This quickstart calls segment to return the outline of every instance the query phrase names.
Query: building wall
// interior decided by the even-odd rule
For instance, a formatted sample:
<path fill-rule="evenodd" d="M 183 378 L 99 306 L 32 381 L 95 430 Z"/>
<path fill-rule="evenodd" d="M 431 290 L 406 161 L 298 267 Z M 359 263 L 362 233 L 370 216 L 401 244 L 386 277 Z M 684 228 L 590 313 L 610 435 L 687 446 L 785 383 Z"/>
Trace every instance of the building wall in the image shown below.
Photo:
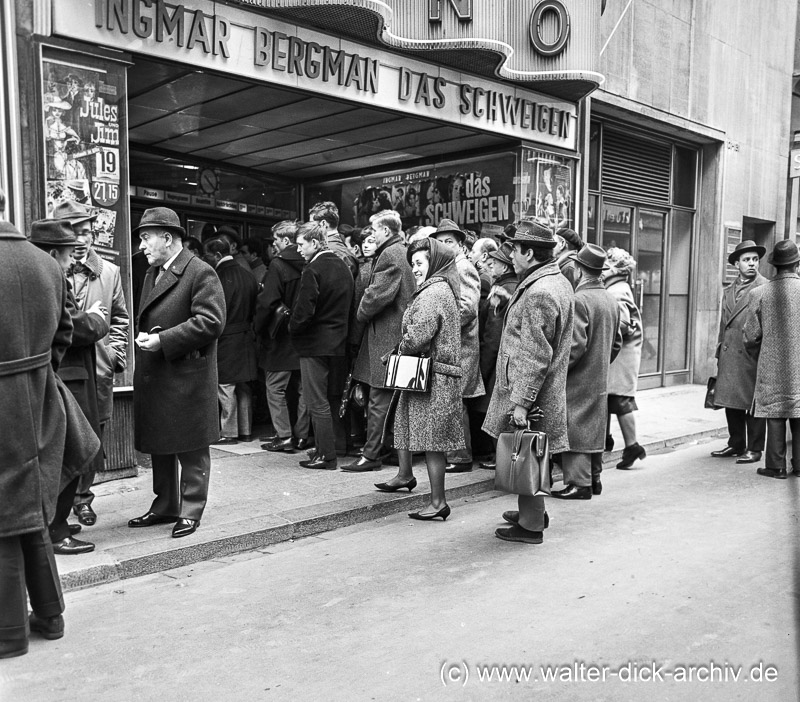
<path fill-rule="evenodd" d="M 647 116 L 655 130 L 661 123 L 673 126 L 703 146 L 703 178 L 697 220 L 695 309 L 694 382 L 703 382 L 715 369 L 716 328 L 724 273 L 723 242 L 725 224 L 742 223 L 744 217 L 774 223 L 775 239 L 784 237 L 793 76 L 798 0 L 771 0 L 768 11 L 750 0 L 611 0 L 601 21 L 601 48 L 600 69 L 607 81 L 592 102 L 611 102 Z"/>

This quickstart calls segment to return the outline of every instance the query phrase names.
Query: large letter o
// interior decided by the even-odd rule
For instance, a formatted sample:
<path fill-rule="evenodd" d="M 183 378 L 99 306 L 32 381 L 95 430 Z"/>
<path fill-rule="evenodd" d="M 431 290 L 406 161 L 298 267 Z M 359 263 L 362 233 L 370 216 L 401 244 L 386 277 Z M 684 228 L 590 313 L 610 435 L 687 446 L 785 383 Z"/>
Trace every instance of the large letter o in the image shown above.
<path fill-rule="evenodd" d="M 534 9 L 530 19 L 529 30 L 531 41 L 537 52 L 545 56 L 554 56 L 562 52 L 569 38 L 570 32 L 570 21 L 569 14 L 564 4 L 559 0 L 542 0 Z M 558 23 L 558 34 L 554 42 L 546 43 L 541 36 L 542 17 L 549 12 L 556 12 Z"/>

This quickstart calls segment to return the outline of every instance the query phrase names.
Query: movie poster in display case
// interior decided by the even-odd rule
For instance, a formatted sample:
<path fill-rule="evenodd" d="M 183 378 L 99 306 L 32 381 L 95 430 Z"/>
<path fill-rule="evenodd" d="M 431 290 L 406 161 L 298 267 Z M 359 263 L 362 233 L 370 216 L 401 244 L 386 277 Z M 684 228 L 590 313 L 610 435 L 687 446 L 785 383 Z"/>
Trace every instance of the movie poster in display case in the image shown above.
<path fill-rule="evenodd" d="M 132 310 L 130 287 L 130 242 L 129 237 L 127 141 L 125 137 L 126 77 L 124 65 L 114 61 L 42 45 L 41 68 L 42 126 L 44 166 L 45 213 L 50 218 L 57 204 L 65 199 L 74 200 L 91 208 L 97 216 L 93 224 L 94 248 L 101 257 L 120 266 L 127 307 Z M 130 370 L 116 376 L 117 384 L 130 385 Z"/>
<path fill-rule="evenodd" d="M 526 187 L 522 187 L 522 200 L 514 204 L 520 218 L 532 218 L 555 232 L 562 228 L 575 228 L 575 183 L 576 163 L 575 158 L 527 148 L 523 150 L 521 183 Z"/>

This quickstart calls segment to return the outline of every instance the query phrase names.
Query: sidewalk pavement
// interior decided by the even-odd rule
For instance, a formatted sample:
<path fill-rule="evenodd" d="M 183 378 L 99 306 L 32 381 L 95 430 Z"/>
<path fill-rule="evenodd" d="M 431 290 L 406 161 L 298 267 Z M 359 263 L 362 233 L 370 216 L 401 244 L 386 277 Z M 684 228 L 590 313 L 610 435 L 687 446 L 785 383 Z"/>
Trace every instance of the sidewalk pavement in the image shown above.
<path fill-rule="evenodd" d="M 269 453 L 260 449 L 260 440 L 212 450 L 212 470 L 208 504 L 200 527 L 194 535 L 180 539 L 171 538 L 171 524 L 141 529 L 127 528 L 128 519 L 146 513 L 152 501 L 151 471 L 143 468 L 139 476 L 96 485 L 93 506 L 99 517 L 96 526 L 84 528 L 78 537 L 96 543 L 97 549 L 86 555 L 57 557 L 58 567 L 65 591 L 143 575 L 250 550 L 425 506 L 429 496 L 429 484 L 422 456 L 414 463 L 418 486 L 413 492 L 383 493 L 375 490 L 374 483 L 389 480 L 398 469 L 391 466 L 368 473 L 308 470 L 296 465 L 306 454 Z M 689 442 L 727 435 L 724 412 L 703 409 L 705 386 L 691 385 L 643 391 L 637 395 L 638 442 L 650 453 L 661 452 Z M 470 473 L 448 475 L 445 481 L 449 500 L 493 490 L 493 472 L 476 468 Z M 617 450 L 605 456 L 606 468 L 613 467 L 621 455 L 622 439 L 616 420 L 611 418 Z M 340 466 L 355 459 L 339 458 Z M 646 468 L 646 461 L 636 463 L 635 468 Z"/>

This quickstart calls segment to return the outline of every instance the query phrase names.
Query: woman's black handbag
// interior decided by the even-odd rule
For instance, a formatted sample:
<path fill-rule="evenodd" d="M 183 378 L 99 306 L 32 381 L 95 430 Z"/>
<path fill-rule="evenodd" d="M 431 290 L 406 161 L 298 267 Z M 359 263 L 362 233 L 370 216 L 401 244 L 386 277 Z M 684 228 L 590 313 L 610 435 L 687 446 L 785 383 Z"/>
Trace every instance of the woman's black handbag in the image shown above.
<path fill-rule="evenodd" d="M 384 381 L 384 388 L 418 392 L 426 392 L 430 390 L 431 368 L 431 357 L 404 355 L 393 353 L 388 356 Z"/>
<path fill-rule="evenodd" d="M 547 433 L 525 429 L 519 429 L 514 431 L 504 432 L 499 435 L 496 451 L 495 489 L 519 495 L 534 496 L 551 495 L 550 457 L 549 442 Z"/>

